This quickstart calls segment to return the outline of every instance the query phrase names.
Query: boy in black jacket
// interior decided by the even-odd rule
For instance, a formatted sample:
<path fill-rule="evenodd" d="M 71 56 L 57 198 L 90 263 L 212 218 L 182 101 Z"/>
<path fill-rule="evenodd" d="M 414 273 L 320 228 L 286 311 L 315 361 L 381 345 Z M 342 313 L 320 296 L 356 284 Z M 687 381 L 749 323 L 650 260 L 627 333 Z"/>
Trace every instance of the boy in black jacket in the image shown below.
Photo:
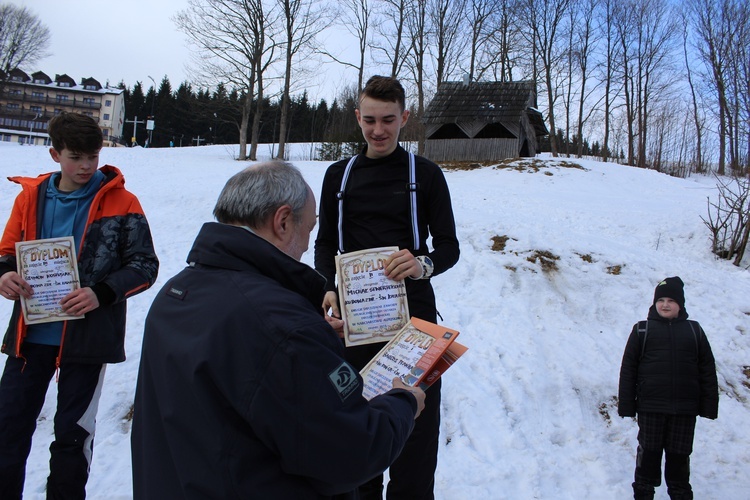
<path fill-rule="evenodd" d="M 666 451 L 665 478 L 671 500 L 694 498 L 689 479 L 689 457 L 692 451 L 696 416 L 712 419 L 718 418 L 718 386 L 714 359 L 710 345 L 702 328 L 696 321 L 688 321 L 682 279 L 670 276 L 657 285 L 647 320 L 634 325 L 626 346 L 620 371 L 618 412 L 621 417 L 635 417 L 637 412 L 639 425 L 637 459 L 633 487 L 635 499 L 654 499 L 654 487 L 661 485 L 661 468 L 662 452 Z"/>

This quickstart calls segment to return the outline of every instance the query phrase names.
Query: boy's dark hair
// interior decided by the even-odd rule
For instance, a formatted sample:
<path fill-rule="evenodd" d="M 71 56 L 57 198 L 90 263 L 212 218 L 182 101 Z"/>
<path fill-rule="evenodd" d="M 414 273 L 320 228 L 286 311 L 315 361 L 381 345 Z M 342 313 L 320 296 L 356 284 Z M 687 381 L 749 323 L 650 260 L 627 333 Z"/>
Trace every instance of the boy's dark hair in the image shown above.
<path fill-rule="evenodd" d="M 368 80 L 360 95 L 360 102 L 364 97 L 368 97 L 382 101 L 391 102 L 395 102 L 399 104 L 401 111 L 405 111 L 405 92 L 403 87 L 400 83 L 398 79 L 390 77 L 375 75 Z"/>
<path fill-rule="evenodd" d="M 48 126 L 48 133 L 52 142 L 54 149 L 60 152 L 64 149 L 74 152 L 81 153 L 93 153 L 99 151 L 103 145 L 103 137 L 101 129 L 96 120 L 89 116 L 77 113 L 63 112 L 50 119 Z"/>

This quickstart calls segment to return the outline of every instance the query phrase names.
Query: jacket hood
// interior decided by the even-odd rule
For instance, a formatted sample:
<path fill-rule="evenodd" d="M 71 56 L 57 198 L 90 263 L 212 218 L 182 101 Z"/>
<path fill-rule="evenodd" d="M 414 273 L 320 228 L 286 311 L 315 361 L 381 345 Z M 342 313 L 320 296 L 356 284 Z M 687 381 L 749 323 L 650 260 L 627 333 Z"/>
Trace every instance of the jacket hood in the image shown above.
<path fill-rule="evenodd" d="M 124 177 L 121 172 L 117 167 L 110 165 L 104 165 L 97 170 L 104 174 L 105 178 L 104 182 L 110 185 L 108 187 L 115 187 L 124 188 Z M 47 180 L 58 171 L 41 174 L 36 177 L 28 177 L 20 176 L 8 177 L 9 181 L 17 183 L 21 185 L 25 188 L 35 188 Z"/>
<path fill-rule="evenodd" d="M 311 302 L 315 309 L 322 312 L 321 306 L 325 290 L 326 279 L 311 267 L 292 258 L 264 239 L 241 227 L 214 222 L 203 225 L 187 258 L 187 263 L 232 270 L 257 272 L 278 282 L 284 287 L 301 295 Z"/>

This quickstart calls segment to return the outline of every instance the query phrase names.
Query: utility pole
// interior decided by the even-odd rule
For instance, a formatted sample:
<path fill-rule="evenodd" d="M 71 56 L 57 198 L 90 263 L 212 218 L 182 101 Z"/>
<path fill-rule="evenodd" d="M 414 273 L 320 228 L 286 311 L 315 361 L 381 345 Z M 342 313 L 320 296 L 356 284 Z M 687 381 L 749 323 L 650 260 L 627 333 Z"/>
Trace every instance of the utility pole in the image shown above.
<path fill-rule="evenodd" d="M 126 123 L 133 123 L 133 135 L 131 139 L 131 146 L 133 146 L 138 143 L 137 142 L 136 135 L 136 130 L 137 124 L 142 123 L 140 124 L 145 123 L 143 120 L 139 121 L 137 116 L 135 116 L 133 120 L 125 120 Z"/>
<path fill-rule="evenodd" d="M 153 130 L 155 126 L 154 113 L 154 107 L 156 96 L 156 85 L 154 79 L 150 76 L 147 77 L 152 81 L 153 87 L 153 92 L 151 110 L 151 115 L 148 122 L 147 127 L 149 134 L 149 138 L 148 142 L 149 146 L 152 146 L 152 136 Z"/>
<path fill-rule="evenodd" d="M 193 138 L 192 141 L 198 143 L 195 145 L 200 146 L 201 141 L 205 141 L 205 138 L 201 138 L 199 135 L 197 138 Z"/>

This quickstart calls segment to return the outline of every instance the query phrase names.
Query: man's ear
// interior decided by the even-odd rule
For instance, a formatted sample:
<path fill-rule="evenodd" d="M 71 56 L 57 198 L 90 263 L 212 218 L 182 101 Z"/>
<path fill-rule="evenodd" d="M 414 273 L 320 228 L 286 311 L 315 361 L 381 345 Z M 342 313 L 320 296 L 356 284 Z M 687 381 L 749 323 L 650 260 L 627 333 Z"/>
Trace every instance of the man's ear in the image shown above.
<path fill-rule="evenodd" d="M 279 240 L 284 241 L 292 234 L 294 229 L 293 224 L 293 211 L 290 205 L 286 204 L 278 208 L 274 214 L 273 219 L 273 230 L 274 234 Z"/>
<path fill-rule="evenodd" d="M 59 153 L 54 147 L 50 147 L 49 150 L 50 155 L 54 162 L 60 163 L 60 158 Z"/>

